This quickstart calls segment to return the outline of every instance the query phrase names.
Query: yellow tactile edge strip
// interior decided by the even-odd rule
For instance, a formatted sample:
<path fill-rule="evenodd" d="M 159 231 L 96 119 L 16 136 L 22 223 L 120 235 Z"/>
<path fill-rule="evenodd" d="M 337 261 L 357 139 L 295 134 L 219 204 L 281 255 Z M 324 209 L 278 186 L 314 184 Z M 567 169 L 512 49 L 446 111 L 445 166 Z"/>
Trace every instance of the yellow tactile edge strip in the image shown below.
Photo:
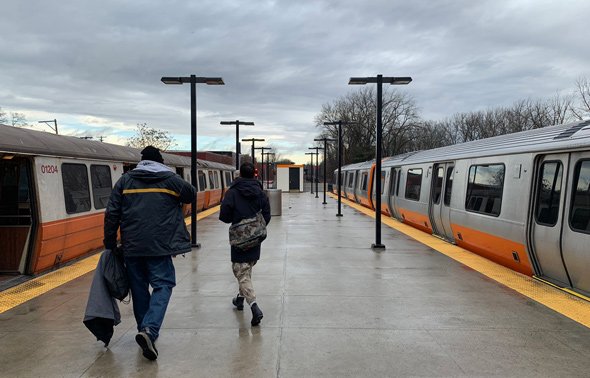
<path fill-rule="evenodd" d="M 61 268 L 0 292 L 0 314 L 41 295 L 70 281 L 94 270 L 98 262 L 100 253 L 86 258 L 75 263 Z M 219 211 L 220 205 L 215 207 L 196 214 L 198 221 Z M 190 216 L 185 219 L 186 224 L 191 224 Z"/>
<path fill-rule="evenodd" d="M 539 303 L 585 326 L 590 328 L 590 302 L 584 297 L 578 294 L 571 294 L 553 285 L 549 285 L 534 278 L 523 275 L 450 243 L 444 241 L 386 216 L 382 216 L 382 223 L 407 235 L 425 245 L 502 284 Z M 375 212 L 346 199 L 342 198 L 343 203 L 375 219 Z M 338 198 L 334 194 L 330 193 L 331 198 Z"/>

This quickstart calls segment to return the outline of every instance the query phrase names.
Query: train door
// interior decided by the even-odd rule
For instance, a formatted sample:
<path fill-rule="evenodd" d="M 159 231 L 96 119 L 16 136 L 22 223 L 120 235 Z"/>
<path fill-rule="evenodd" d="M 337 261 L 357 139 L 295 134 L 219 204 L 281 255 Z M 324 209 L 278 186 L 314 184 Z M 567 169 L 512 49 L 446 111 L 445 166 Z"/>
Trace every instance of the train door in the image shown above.
<path fill-rule="evenodd" d="M 382 169 L 381 174 L 381 181 L 380 185 L 381 193 L 381 203 L 382 211 L 390 211 L 386 207 L 387 202 L 383 201 L 383 196 L 385 193 L 385 186 L 387 182 L 388 177 L 387 176 L 387 171 L 384 169 Z M 375 208 L 376 200 L 376 181 L 377 175 L 375 171 L 374 171 L 372 179 L 371 192 L 371 203 L 372 208 Z"/>
<path fill-rule="evenodd" d="M 563 223 L 562 242 L 563 258 L 573 289 L 590 295 L 590 250 L 588 246 L 590 242 L 590 152 L 571 153 L 570 160 L 571 168 L 568 177 L 568 190 L 569 198 L 564 217 L 568 221 Z"/>
<path fill-rule="evenodd" d="M 429 204 L 429 215 L 433 230 L 433 234 L 450 241 L 454 241 L 450 220 L 450 201 L 452 186 L 454 166 L 453 163 L 440 163 L 434 165 L 432 172 L 431 188 L 431 192 Z"/>
<path fill-rule="evenodd" d="M 36 220 L 34 208 L 34 193 L 32 181 L 31 161 L 27 159 L 18 157 L 13 157 L 9 159 L 3 158 L 0 163 L 0 274 L 14 275 L 27 273 L 27 261 L 29 246 L 33 243 L 34 227 Z"/>
<path fill-rule="evenodd" d="M 570 281 L 564 264 L 562 246 L 562 228 L 568 228 L 567 222 L 563 222 L 567 191 L 567 183 L 564 179 L 569 169 L 569 154 L 553 154 L 543 156 L 537 162 L 535 186 L 533 218 L 531 224 L 532 251 L 538 275 L 561 286 L 570 286 Z"/>
<path fill-rule="evenodd" d="M 399 220 L 403 220 L 398 210 L 397 201 L 398 197 L 397 196 L 399 192 L 399 182 L 401 175 L 401 168 L 397 167 L 395 168 L 391 168 L 390 173 L 389 187 L 388 196 L 388 205 L 392 216 Z"/>

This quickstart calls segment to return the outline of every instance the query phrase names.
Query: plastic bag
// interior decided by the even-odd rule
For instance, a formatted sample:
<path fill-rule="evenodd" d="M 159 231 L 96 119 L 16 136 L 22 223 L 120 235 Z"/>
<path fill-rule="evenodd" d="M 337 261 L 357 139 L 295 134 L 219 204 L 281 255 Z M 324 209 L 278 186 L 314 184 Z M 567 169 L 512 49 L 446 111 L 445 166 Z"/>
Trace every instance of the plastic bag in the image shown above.
<path fill-rule="evenodd" d="M 104 277 L 107 287 L 112 297 L 122 301 L 129 295 L 129 285 L 126 270 L 122 256 L 118 256 L 110 250 L 105 250 L 106 260 L 103 277 Z"/>

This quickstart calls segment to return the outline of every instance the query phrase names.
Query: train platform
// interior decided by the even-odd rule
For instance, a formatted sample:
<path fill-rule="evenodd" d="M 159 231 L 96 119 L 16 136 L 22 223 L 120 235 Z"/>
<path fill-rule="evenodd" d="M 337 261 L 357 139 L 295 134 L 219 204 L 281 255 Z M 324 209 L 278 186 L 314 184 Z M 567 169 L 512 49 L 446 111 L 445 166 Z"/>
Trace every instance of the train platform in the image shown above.
<path fill-rule="evenodd" d="M 587 377 L 590 369 L 590 302 L 508 270 L 392 220 L 385 218 L 382 231 L 383 252 L 372 251 L 375 221 L 368 212 L 343 200 L 342 217 L 336 217 L 337 201 L 330 196 L 325 204 L 309 192 L 282 195 L 282 215 L 273 217 L 262 250 L 262 256 L 253 273 L 253 282 L 264 317 L 259 327 L 250 327 L 250 311 L 236 312 L 230 300 L 238 291 L 229 260 L 228 225 L 219 222 L 215 210 L 202 214 L 198 224 L 198 240 L 203 247 L 175 260 L 177 282 L 157 345 L 159 356 L 156 361 L 146 361 L 135 341 L 136 327 L 130 304 L 119 304 L 123 316 L 107 349 L 81 323 L 97 255 L 61 270 L 69 282 L 55 284 L 59 279 L 50 275 L 0 293 L 0 376 L 13 377 L 397 377 L 413 376 L 428 377 Z M 41 289 L 35 297 L 18 304 L 15 298 Z M 43 287 L 54 287 L 41 294 Z"/>

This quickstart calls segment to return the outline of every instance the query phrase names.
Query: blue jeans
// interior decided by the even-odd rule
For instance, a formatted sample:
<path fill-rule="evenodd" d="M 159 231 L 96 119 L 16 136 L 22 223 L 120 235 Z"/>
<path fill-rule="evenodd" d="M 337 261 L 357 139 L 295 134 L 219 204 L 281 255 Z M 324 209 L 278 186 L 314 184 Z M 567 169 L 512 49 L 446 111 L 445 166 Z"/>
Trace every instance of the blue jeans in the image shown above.
<path fill-rule="evenodd" d="M 133 304 L 134 315 L 137 323 L 138 332 L 148 328 L 154 341 L 158 338 L 159 333 L 172 292 L 172 288 L 176 285 L 175 276 L 175 271 L 171 256 L 163 256 L 145 257 L 125 257 L 125 260 Z M 150 284 L 152 288 L 152 293 L 150 294 L 149 288 Z"/>

